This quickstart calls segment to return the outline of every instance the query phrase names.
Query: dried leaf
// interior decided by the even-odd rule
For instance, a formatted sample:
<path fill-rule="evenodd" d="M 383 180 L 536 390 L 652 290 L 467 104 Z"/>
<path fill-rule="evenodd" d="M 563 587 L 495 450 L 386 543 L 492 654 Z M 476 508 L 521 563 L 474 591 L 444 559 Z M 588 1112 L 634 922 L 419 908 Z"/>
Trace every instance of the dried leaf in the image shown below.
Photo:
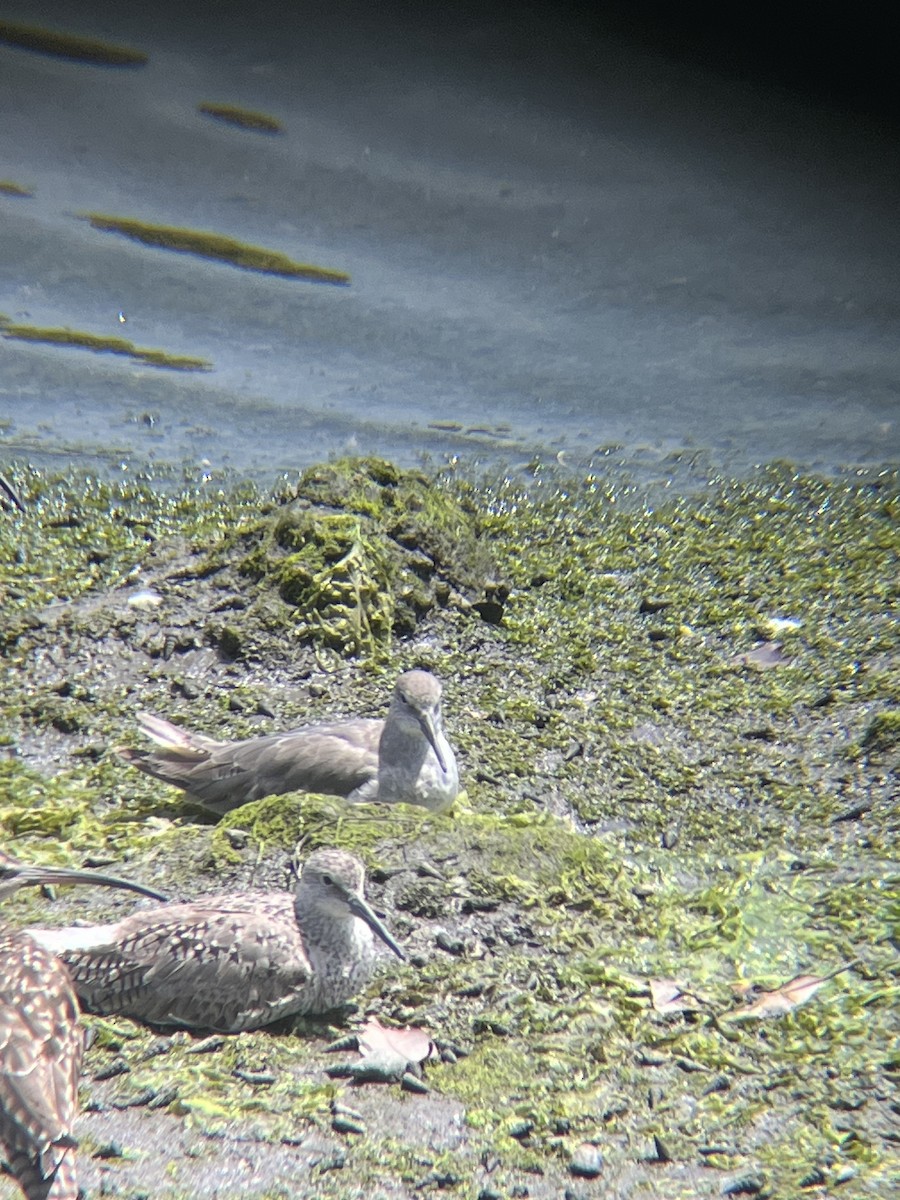
<path fill-rule="evenodd" d="M 648 980 L 652 1003 L 654 1010 L 660 1013 L 667 1014 L 685 1011 L 696 1011 L 702 1007 L 702 1001 L 695 995 L 682 989 L 681 985 L 673 979 L 662 979 L 658 980 Z"/>
<path fill-rule="evenodd" d="M 784 653 L 780 642 L 761 642 L 750 651 L 733 656 L 731 662 L 736 665 L 751 666 L 761 670 L 771 669 L 788 663 L 792 660 Z"/>
<path fill-rule="evenodd" d="M 427 1033 L 418 1027 L 384 1028 L 376 1019 L 372 1018 L 366 1024 L 358 1036 L 359 1053 L 365 1058 L 381 1055 L 395 1056 L 407 1062 L 418 1063 L 428 1058 L 432 1050 L 432 1043 Z"/>

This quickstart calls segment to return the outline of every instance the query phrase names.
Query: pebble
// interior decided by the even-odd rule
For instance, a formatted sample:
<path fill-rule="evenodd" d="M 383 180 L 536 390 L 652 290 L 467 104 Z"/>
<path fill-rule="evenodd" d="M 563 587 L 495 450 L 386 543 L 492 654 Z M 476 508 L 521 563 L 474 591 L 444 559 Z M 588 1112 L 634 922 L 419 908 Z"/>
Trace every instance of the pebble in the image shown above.
<path fill-rule="evenodd" d="M 131 1069 L 129 1065 L 125 1060 L 120 1058 L 115 1060 L 96 1072 L 93 1077 L 95 1081 L 101 1081 L 110 1079 L 122 1074 L 128 1073 Z"/>
<path fill-rule="evenodd" d="M 103 1159 L 111 1159 L 123 1157 L 123 1149 L 120 1143 L 114 1142 L 105 1143 L 97 1147 L 93 1154 L 93 1157 Z"/>
<path fill-rule="evenodd" d="M 428 1094 L 431 1090 L 424 1081 L 411 1072 L 407 1071 L 401 1076 L 401 1087 L 406 1091 L 418 1094 Z"/>
<path fill-rule="evenodd" d="M 366 1126 L 363 1122 L 341 1114 L 336 1114 L 332 1120 L 332 1129 L 338 1133 L 361 1135 L 366 1134 Z"/>
<path fill-rule="evenodd" d="M 235 1068 L 232 1073 L 235 1077 L 244 1082 L 253 1085 L 269 1085 L 275 1083 L 277 1077 L 273 1073 L 266 1071 L 257 1071 Z"/>
<path fill-rule="evenodd" d="M 219 1035 L 211 1035 L 187 1047 L 186 1053 L 194 1054 L 211 1053 L 219 1050 L 225 1045 L 225 1038 Z"/>
<path fill-rule="evenodd" d="M 147 1108 L 152 1110 L 166 1108 L 178 1097 L 178 1092 L 176 1087 L 172 1086 L 157 1092 L 147 1103 Z"/>
<path fill-rule="evenodd" d="M 436 936 L 435 942 L 438 947 L 455 956 L 461 956 L 464 952 L 464 943 L 461 938 L 455 937 L 441 929 Z"/>
<path fill-rule="evenodd" d="M 143 611 L 149 611 L 159 606 L 162 602 L 162 596 L 158 593 L 151 589 L 143 589 L 131 595 L 128 599 L 127 604 L 131 607 Z"/>
<path fill-rule="evenodd" d="M 603 1167 L 603 1158 L 599 1149 L 591 1143 L 581 1143 L 573 1154 L 569 1164 L 569 1170 L 573 1175 L 583 1178 L 596 1178 L 601 1174 Z"/>

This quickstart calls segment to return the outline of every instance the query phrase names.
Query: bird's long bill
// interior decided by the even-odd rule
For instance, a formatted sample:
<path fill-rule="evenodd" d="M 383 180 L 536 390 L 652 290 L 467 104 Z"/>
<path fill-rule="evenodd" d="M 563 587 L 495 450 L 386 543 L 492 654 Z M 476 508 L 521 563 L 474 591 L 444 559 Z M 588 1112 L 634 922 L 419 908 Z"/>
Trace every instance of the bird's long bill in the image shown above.
<path fill-rule="evenodd" d="M 162 902 L 169 900 L 167 896 L 153 889 L 137 883 L 91 870 L 28 864 L 19 864 L 14 874 L 11 870 L 0 870 L 0 883 L 5 876 L 15 886 L 69 884 L 84 884 L 128 890 Z"/>
<path fill-rule="evenodd" d="M 436 732 L 431 714 L 427 712 L 421 712 L 418 719 L 422 730 L 430 745 L 441 768 L 442 772 L 446 774 L 447 770 L 446 763 L 439 747 Z"/>
<path fill-rule="evenodd" d="M 349 895 L 348 900 L 349 908 L 354 915 L 364 921 L 372 930 L 393 952 L 401 961 L 405 961 L 405 956 L 401 949 L 385 926 L 366 902 L 366 901 L 355 895 Z"/>

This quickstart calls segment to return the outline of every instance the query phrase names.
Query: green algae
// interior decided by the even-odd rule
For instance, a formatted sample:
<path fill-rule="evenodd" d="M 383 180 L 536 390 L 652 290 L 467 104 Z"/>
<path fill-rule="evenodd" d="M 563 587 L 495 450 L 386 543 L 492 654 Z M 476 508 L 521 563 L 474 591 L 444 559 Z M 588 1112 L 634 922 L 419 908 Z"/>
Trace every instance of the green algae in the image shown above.
<path fill-rule="evenodd" d="M 48 55 L 106 66 L 138 66 L 146 64 L 148 57 L 145 53 L 130 48 L 49 29 L 42 26 L 0 21 L 0 41 Z"/>
<path fill-rule="evenodd" d="M 279 120 L 267 114 L 237 106 L 202 102 L 197 107 L 199 112 L 212 118 L 237 127 L 263 133 L 271 134 L 283 132 L 283 125 Z"/>
<path fill-rule="evenodd" d="M 33 198 L 34 191 L 10 180 L 0 180 L 0 195 L 23 198 Z"/>
<path fill-rule="evenodd" d="M 82 217 L 100 231 L 117 233 L 147 245 L 227 263 L 242 269 L 348 287 L 352 279 L 343 271 L 297 262 L 280 252 L 248 244 L 218 233 L 149 223 L 140 220 L 97 213 L 85 213 Z"/>
<path fill-rule="evenodd" d="M 379 459 L 339 460 L 335 463 L 307 470 L 281 504 L 210 557 L 209 571 L 238 569 L 244 591 L 252 583 L 244 624 L 251 627 L 244 636 L 230 625 L 232 654 L 243 654 L 268 631 L 290 630 L 290 636 L 342 654 L 383 660 L 396 636 L 411 633 L 431 609 L 449 603 L 463 603 L 462 594 L 469 591 L 477 605 L 493 570 L 488 550 L 479 544 L 477 518 L 447 489 L 438 488 L 419 472 L 401 472 Z"/>
<path fill-rule="evenodd" d="M 292 851 L 295 843 L 344 845 L 363 856 L 390 925 L 416 962 L 379 977 L 363 1001 L 387 1022 L 418 1023 L 461 1053 L 426 1069 L 434 1093 L 465 1105 L 466 1143 L 427 1168 L 469 1182 L 483 1156 L 498 1161 L 490 1185 L 508 1194 L 541 1170 L 561 1193 L 577 1144 L 600 1139 L 609 1194 L 625 1193 L 634 1179 L 668 1194 L 712 1195 L 743 1174 L 778 1196 L 850 1179 L 861 1197 L 890 1188 L 891 1144 L 885 1135 L 890 1071 L 896 1069 L 896 819 L 890 784 L 896 702 L 896 477 L 824 481 L 775 466 L 746 481 L 657 505 L 591 480 L 528 493 L 514 485 L 419 481 L 371 459 L 314 469 L 276 497 L 163 499 L 15 475 L 30 510 L 2 522 L 4 633 L 14 742 L 47 730 L 71 741 L 120 738 L 127 698 L 95 676 L 62 693 L 23 670 L 51 633 L 57 646 L 132 636 L 122 624 L 71 603 L 47 629 L 38 614 L 56 595 L 89 601 L 128 578 L 130 568 L 186 538 L 194 549 L 171 567 L 198 588 L 228 574 L 224 595 L 240 595 L 245 607 L 228 611 L 243 674 L 275 670 L 296 621 L 280 592 L 279 564 L 313 546 L 319 571 L 340 561 L 359 534 L 391 520 L 418 552 L 427 537 L 456 590 L 454 528 L 492 556 L 478 574 L 509 582 L 501 624 L 484 622 L 467 603 L 433 603 L 421 619 L 447 690 L 447 722 L 461 753 L 470 803 L 438 819 L 346 807 L 319 797 L 272 797 L 228 814 L 213 831 L 190 825 L 178 796 L 107 758 L 72 760 L 53 781 L 16 763 L 6 767 L 0 825 L 24 847 L 69 854 L 94 844 L 140 860 L 213 870 L 220 879 Z M 238 1125 L 273 1143 L 293 1119 L 322 1126 L 334 1088 L 320 1072 L 298 1083 L 294 1042 L 279 1031 L 230 1039 L 204 1062 L 179 1050 L 144 1077 L 145 1031 L 123 1049 L 133 1061 L 129 1089 L 177 1087 L 171 1117 L 222 1136 Z M 799 972 L 826 973 L 847 961 L 856 964 L 792 1014 L 762 1022 L 730 1022 L 736 984 L 775 987 Z M 352 1149 L 356 1178 L 417 1184 L 428 1175 L 415 1154 L 375 1128 Z M 379 704 L 406 650 L 396 632 L 352 693 Z M 702 1001 L 696 1013 L 656 1013 L 647 981 L 674 977 Z M 285 1068 L 274 1105 L 229 1073 L 241 1062 Z M 243 620 L 261 583 L 275 596 L 271 644 L 250 635 Z M 768 671 L 746 666 L 738 656 L 775 634 L 788 660 Z M 210 732 L 252 728 L 215 698 Z M 153 705 L 172 697 L 163 664 L 143 682 Z M 463 943 L 458 953 L 434 946 L 441 928 Z M 647 1163 L 658 1137 L 673 1160 Z M 395 600 L 404 575 L 386 571 Z M 94 1065 L 121 1050 L 91 1050 Z M 92 561 L 106 537 L 110 556 Z"/>
<path fill-rule="evenodd" d="M 41 327 L 12 323 L 0 314 L 0 335 L 10 339 L 89 350 L 95 353 L 106 353 L 124 356 L 152 366 L 183 371 L 203 371 L 212 369 L 212 363 L 208 360 L 193 356 L 175 355 L 160 349 L 139 347 L 127 339 L 103 335 L 97 335 L 64 327 Z"/>

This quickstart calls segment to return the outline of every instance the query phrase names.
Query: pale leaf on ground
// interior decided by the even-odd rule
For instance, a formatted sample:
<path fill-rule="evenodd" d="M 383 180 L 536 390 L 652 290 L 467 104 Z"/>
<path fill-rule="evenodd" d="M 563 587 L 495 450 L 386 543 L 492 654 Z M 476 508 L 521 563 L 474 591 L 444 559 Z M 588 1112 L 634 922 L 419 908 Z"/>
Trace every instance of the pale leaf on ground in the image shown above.
<path fill-rule="evenodd" d="M 696 995 L 684 990 L 676 980 L 670 979 L 648 980 L 652 1003 L 654 1010 L 660 1013 L 667 1014 L 686 1011 L 696 1011 L 702 1007 L 703 1001 Z"/>
<path fill-rule="evenodd" d="M 364 1058 L 386 1053 L 403 1058 L 406 1062 L 419 1063 L 428 1058 L 432 1050 L 431 1040 L 425 1031 L 417 1027 L 391 1028 L 383 1027 L 375 1018 L 370 1018 L 358 1035 L 359 1052 Z"/>

